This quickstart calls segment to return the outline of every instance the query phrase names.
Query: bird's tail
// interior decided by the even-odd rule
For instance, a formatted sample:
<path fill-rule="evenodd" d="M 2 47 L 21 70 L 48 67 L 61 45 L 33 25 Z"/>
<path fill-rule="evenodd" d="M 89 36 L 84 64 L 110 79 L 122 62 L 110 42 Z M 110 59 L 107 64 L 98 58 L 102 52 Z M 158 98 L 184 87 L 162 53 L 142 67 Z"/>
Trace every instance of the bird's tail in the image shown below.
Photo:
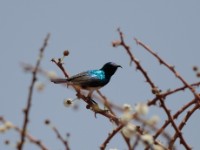
<path fill-rule="evenodd" d="M 56 79 L 51 79 L 51 82 L 54 82 L 56 84 L 67 83 L 67 79 L 59 78 L 54 78 Z"/>

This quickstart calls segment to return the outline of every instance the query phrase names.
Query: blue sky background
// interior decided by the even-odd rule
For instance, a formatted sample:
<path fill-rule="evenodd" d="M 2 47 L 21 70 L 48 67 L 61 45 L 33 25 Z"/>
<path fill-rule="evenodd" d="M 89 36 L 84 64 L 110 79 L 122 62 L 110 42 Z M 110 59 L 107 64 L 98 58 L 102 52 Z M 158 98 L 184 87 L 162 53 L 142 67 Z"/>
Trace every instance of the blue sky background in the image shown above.
<path fill-rule="evenodd" d="M 20 127 L 22 126 L 23 115 L 22 110 L 25 106 L 31 79 L 31 74 L 25 74 L 20 66 L 20 62 L 26 62 L 34 65 L 38 55 L 39 50 L 47 33 L 51 33 L 49 44 L 45 52 L 45 56 L 41 65 L 45 70 L 54 70 L 58 75 L 63 76 L 59 69 L 49 60 L 54 57 L 60 57 L 64 49 L 70 50 L 70 55 L 65 60 L 65 66 L 72 75 L 85 70 L 101 68 L 103 64 L 109 61 L 113 61 L 123 66 L 123 69 L 119 69 L 108 85 L 101 90 L 110 100 L 120 105 L 127 103 L 133 105 L 139 102 L 144 102 L 154 97 L 149 89 L 149 85 L 144 82 L 144 77 L 137 71 L 136 73 L 134 63 L 130 68 L 129 63 L 129 58 L 123 48 L 113 48 L 111 42 L 119 38 L 116 30 L 119 26 L 124 33 L 127 44 L 131 46 L 132 50 L 135 55 L 146 69 L 154 82 L 163 90 L 181 86 L 181 82 L 174 77 L 165 67 L 159 65 L 157 61 L 140 47 L 135 44 L 132 38 L 136 37 L 148 45 L 153 49 L 164 59 L 169 63 L 176 66 L 177 71 L 189 82 L 194 82 L 199 81 L 192 69 L 194 65 L 199 66 L 200 47 L 199 43 L 200 27 L 200 1 L 196 0 L 190 0 L 162 1 L 158 0 L 144 1 L 118 1 L 114 0 L 104 1 L 96 1 L 92 0 L 76 1 L 63 0 L 57 1 L 25 1 L 21 0 L 17 1 L 0 1 L 0 67 L 1 71 L 0 86 L 0 114 Z M 91 111 L 86 110 L 83 102 L 79 102 L 79 110 L 75 111 L 69 108 L 64 107 L 63 100 L 70 97 L 75 98 L 75 92 L 53 84 L 43 77 L 39 77 L 40 81 L 45 83 L 45 90 L 41 93 L 34 91 L 33 99 L 28 130 L 32 135 L 42 140 L 50 149 L 63 149 L 63 145 L 59 142 L 53 132 L 43 124 L 44 120 L 48 118 L 52 121 L 64 136 L 67 131 L 71 134 L 69 141 L 71 149 L 84 149 L 93 150 L 98 148 L 113 128 L 112 124 L 106 119 L 98 115 L 97 120 Z M 190 119 L 183 130 L 183 135 L 191 146 L 195 149 L 200 149 L 198 128 L 200 124 L 199 114 L 198 110 Z M 170 97 L 167 102 L 168 107 L 172 110 L 172 113 L 176 112 L 183 104 L 191 100 L 193 96 L 190 92 L 186 91 Z M 0 136 L 0 149 L 4 149 L 9 150 L 14 148 L 3 145 L 4 139 L 9 139 L 14 143 L 18 140 L 19 135 L 14 132 L 10 131 Z M 124 142 L 120 136 L 117 136 L 109 143 L 108 148 L 126 149 Z M 160 115 L 162 122 L 166 117 L 165 113 L 161 110 L 151 107 L 149 116 L 156 114 Z M 26 144 L 25 149 L 37 149 L 34 145 L 30 144 Z"/>

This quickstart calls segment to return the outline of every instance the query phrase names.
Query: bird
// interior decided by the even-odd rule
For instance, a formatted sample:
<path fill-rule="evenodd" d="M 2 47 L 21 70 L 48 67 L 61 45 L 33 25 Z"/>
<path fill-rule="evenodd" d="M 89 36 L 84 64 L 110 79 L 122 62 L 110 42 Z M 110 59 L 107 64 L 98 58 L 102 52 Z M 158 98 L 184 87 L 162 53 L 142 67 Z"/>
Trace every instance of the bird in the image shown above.
<path fill-rule="evenodd" d="M 93 92 L 103 87 L 108 84 L 111 78 L 119 67 L 122 68 L 121 66 L 113 62 L 109 62 L 105 64 L 104 64 L 102 68 L 100 69 L 93 70 L 89 70 L 84 72 L 79 73 L 68 78 L 57 78 L 51 79 L 52 82 L 56 84 L 68 83 L 67 84 L 67 85 L 71 85 L 80 90 L 81 89 L 89 91 L 88 95 L 87 97 L 91 98 Z"/>

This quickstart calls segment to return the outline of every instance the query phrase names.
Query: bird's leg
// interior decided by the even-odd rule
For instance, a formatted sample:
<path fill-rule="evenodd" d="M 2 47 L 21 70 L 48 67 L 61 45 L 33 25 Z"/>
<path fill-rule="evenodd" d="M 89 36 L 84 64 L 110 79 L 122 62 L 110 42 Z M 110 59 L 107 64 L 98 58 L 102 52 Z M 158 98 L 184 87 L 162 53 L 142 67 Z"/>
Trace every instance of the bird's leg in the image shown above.
<path fill-rule="evenodd" d="M 80 99 L 81 95 L 80 97 L 81 93 L 80 88 L 74 87 L 76 86 L 73 86 L 77 92 L 76 96 L 78 97 L 76 98 Z"/>
<path fill-rule="evenodd" d="M 91 99 L 93 92 L 93 90 L 90 90 L 87 96 L 87 97 Z"/>
<path fill-rule="evenodd" d="M 92 95 L 94 90 L 90 90 L 92 91 L 89 91 L 87 98 L 88 98 L 90 102 L 93 102 L 91 103 L 97 105 L 97 103 L 92 99 Z"/>

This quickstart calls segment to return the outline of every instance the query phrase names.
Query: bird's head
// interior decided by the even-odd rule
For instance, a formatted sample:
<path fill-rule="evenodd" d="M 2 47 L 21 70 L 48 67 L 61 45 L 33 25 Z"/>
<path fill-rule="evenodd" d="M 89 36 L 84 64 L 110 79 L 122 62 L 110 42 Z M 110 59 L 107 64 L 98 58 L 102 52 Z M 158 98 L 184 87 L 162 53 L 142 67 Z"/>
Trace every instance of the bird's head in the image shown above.
<path fill-rule="evenodd" d="M 116 71 L 118 67 L 123 68 L 121 66 L 116 64 L 112 62 L 109 62 L 107 63 L 100 69 L 103 70 L 108 77 L 111 77 Z"/>

